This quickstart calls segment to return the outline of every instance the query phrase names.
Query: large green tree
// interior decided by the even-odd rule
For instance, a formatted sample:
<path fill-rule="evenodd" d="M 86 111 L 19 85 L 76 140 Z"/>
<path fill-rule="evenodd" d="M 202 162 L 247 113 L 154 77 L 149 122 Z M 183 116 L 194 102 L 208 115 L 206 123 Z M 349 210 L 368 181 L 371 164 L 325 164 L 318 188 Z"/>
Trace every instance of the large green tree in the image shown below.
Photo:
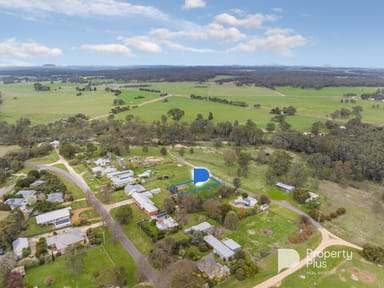
<path fill-rule="evenodd" d="M 133 217 L 133 213 L 132 209 L 129 205 L 125 205 L 117 208 L 115 213 L 115 217 L 118 222 L 123 225 L 130 223 Z"/>

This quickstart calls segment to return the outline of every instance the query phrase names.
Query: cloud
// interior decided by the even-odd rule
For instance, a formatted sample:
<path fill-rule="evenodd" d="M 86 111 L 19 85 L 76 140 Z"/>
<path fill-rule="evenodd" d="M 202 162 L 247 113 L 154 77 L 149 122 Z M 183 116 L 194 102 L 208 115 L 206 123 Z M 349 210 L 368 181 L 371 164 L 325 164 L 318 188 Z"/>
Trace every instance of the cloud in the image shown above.
<path fill-rule="evenodd" d="M 194 30 L 170 31 L 169 29 L 163 28 L 152 29 L 148 34 L 153 37 L 154 37 L 158 39 L 162 39 L 166 40 L 178 38 L 185 38 L 195 40 L 203 39 L 206 38 L 202 29 L 199 25 L 198 27 L 194 27 Z"/>
<path fill-rule="evenodd" d="M 239 31 L 238 29 L 234 27 L 226 28 L 219 24 L 215 23 L 211 23 L 205 29 L 207 34 L 211 37 L 226 43 L 233 42 L 237 42 L 246 38 L 247 36 Z"/>
<path fill-rule="evenodd" d="M 248 15 L 240 19 L 234 16 L 227 13 L 223 13 L 218 15 L 215 17 L 215 22 L 221 24 L 239 27 L 252 28 L 259 28 L 263 23 L 264 22 L 269 22 L 274 21 L 278 18 L 277 17 L 273 15 L 263 14 L 257 13 L 259 14 Z"/>
<path fill-rule="evenodd" d="M 180 51 L 192 52 L 197 53 L 211 53 L 215 51 L 211 49 L 202 48 L 204 49 L 198 48 L 187 47 L 179 43 L 178 43 L 171 41 L 164 41 L 164 44 L 169 48 L 173 50 Z"/>
<path fill-rule="evenodd" d="M 204 0 L 185 0 L 185 2 L 183 6 L 183 9 L 189 9 L 198 8 L 202 8 L 206 7 L 206 4 Z"/>
<path fill-rule="evenodd" d="M 227 28 L 217 23 L 211 23 L 205 26 L 196 25 L 191 29 L 186 30 L 172 31 L 168 29 L 164 28 L 152 29 L 149 33 L 149 35 L 157 39 L 164 40 L 169 40 L 179 38 L 184 38 L 194 40 L 204 40 L 212 38 L 219 41 L 227 43 L 233 42 L 237 42 L 241 40 L 244 40 L 247 36 L 239 31 L 236 27 L 229 27 Z"/>
<path fill-rule="evenodd" d="M 17 40 L 13 38 L 0 42 L 0 55 L 6 57 L 22 58 L 39 57 L 54 56 L 58 56 L 62 54 L 62 50 L 58 48 L 50 48 L 40 44 L 33 42 L 17 42 Z"/>
<path fill-rule="evenodd" d="M 167 15 L 158 9 L 151 6 L 136 5 L 117 0 L 64 0 L 60 1 L 44 0 L 11 0 L 13 1 L 5 0 L 0 0 L 0 8 L 23 10 L 35 14 L 43 12 L 46 13 L 54 13 L 63 14 L 69 16 L 90 16 L 94 15 L 99 16 L 117 16 L 136 15 L 165 20 L 169 18 Z"/>
<path fill-rule="evenodd" d="M 293 34 L 293 30 L 287 29 L 273 28 L 266 31 L 264 37 L 258 37 L 256 36 L 246 42 L 240 43 L 236 46 L 230 49 L 231 52 L 245 52 L 250 53 L 254 52 L 259 48 L 260 48 L 268 52 L 272 52 L 284 56 L 293 56 L 293 49 L 299 47 L 303 46 L 307 43 L 307 39 L 303 36 L 299 34 Z"/>
<path fill-rule="evenodd" d="M 129 57 L 133 56 L 131 50 L 127 47 L 123 45 L 119 44 L 94 44 L 96 45 L 89 44 L 85 44 L 80 46 L 80 48 L 86 50 L 99 53 L 116 55 Z"/>
<path fill-rule="evenodd" d="M 149 37 L 145 36 L 137 36 L 128 38 L 120 36 L 119 35 L 118 40 L 122 41 L 125 45 L 133 47 L 138 50 L 144 52 L 154 53 L 158 53 L 162 51 L 161 47 L 155 42 L 149 39 Z"/>

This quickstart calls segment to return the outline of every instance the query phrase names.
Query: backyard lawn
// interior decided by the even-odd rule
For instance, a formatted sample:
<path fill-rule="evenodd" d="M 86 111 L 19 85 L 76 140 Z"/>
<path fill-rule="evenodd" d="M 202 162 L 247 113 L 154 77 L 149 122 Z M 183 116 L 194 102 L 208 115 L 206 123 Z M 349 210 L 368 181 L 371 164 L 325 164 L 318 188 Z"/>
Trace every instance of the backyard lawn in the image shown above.
<path fill-rule="evenodd" d="M 48 276 L 53 276 L 56 282 L 51 287 L 55 287 L 59 288 L 66 287 L 93 287 L 97 287 L 93 274 L 107 267 L 115 265 L 124 267 L 128 275 L 128 287 L 132 287 L 137 284 L 136 275 L 136 268 L 132 258 L 122 247 L 116 240 L 111 239 L 110 233 L 106 230 L 105 235 L 106 242 L 104 246 L 99 246 L 88 248 L 86 252 L 85 262 L 83 271 L 77 276 L 72 276 L 66 268 L 65 266 L 63 257 L 57 258 L 55 262 L 32 268 L 27 270 L 26 276 L 23 283 L 28 287 L 36 284 L 39 287 L 46 287 L 43 280 Z"/>

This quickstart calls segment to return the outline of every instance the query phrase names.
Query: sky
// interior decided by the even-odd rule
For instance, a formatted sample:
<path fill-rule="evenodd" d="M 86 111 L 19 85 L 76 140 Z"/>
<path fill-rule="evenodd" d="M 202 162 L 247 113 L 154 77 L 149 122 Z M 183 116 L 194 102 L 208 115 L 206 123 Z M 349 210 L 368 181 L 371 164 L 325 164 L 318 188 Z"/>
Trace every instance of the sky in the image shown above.
<path fill-rule="evenodd" d="M 221 0 L 87 0 L 0 0 L 0 66 L 23 66 L 48 64 L 65 65 L 113 65 L 117 66 L 144 65 L 279 65 L 384 67 L 384 40 L 382 36 L 384 1 L 378 0 L 359 1 L 351 0 L 323 0 L 319 1 L 297 0 L 243 0 L 239 1 Z"/>

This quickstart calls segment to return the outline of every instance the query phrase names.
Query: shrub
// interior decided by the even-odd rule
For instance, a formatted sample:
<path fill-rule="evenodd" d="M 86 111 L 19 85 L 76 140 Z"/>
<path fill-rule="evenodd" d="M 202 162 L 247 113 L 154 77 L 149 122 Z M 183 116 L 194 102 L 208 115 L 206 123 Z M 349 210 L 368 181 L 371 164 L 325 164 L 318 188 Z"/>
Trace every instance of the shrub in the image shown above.
<path fill-rule="evenodd" d="M 335 212 L 331 212 L 329 216 L 332 218 L 337 218 L 338 214 Z"/>
<path fill-rule="evenodd" d="M 206 243 L 202 242 L 200 243 L 199 243 L 198 247 L 200 252 L 204 252 L 208 251 L 208 245 L 207 247 Z"/>
<path fill-rule="evenodd" d="M 23 266 L 27 269 L 34 267 L 39 266 L 39 260 L 36 258 L 27 258 L 23 259 L 18 262 L 18 266 Z"/>
<path fill-rule="evenodd" d="M 269 197 L 265 195 L 261 195 L 260 198 L 260 202 L 263 204 L 270 204 L 271 202 L 270 198 Z"/>
<path fill-rule="evenodd" d="M 346 213 L 346 209 L 342 207 L 341 207 L 337 209 L 336 212 L 338 215 L 342 215 Z"/>
<path fill-rule="evenodd" d="M 55 278 L 52 276 L 47 276 L 44 280 L 44 284 L 47 286 L 52 286 L 55 282 Z"/>
<path fill-rule="evenodd" d="M 243 268 L 238 268 L 235 273 L 235 278 L 240 281 L 241 281 L 245 280 L 246 276 L 245 272 Z"/>

